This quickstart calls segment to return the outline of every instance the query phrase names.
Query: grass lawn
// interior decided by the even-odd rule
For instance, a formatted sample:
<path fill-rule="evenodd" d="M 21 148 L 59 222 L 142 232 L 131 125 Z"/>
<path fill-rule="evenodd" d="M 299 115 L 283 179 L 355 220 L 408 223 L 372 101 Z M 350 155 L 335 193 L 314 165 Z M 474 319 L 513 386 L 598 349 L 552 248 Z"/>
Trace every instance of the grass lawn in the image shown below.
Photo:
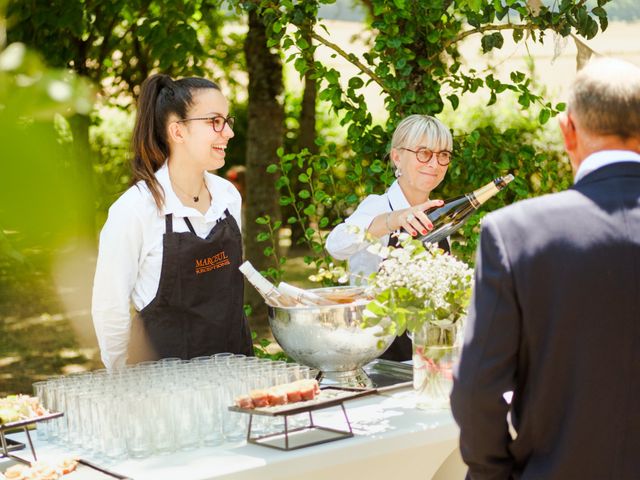
<path fill-rule="evenodd" d="M 77 325 L 81 322 L 90 323 L 89 311 L 65 313 L 58 292 L 54 291 L 52 277 L 48 269 L 49 259 L 46 252 L 34 249 L 23 252 L 22 256 L 14 258 L 1 258 L 0 263 L 0 396 L 12 393 L 30 393 L 32 383 L 51 376 L 101 368 L 101 364 L 95 343 L 82 348 L 72 325 Z"/>

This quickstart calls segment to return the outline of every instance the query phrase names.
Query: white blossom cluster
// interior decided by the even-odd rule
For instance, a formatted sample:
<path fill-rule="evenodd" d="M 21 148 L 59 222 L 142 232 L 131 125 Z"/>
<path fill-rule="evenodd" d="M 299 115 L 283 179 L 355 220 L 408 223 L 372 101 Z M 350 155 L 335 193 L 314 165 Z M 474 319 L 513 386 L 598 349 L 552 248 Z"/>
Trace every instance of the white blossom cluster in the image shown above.
<path fill-rule="evenodd" d="M 375 297 L 386 290 L 393 291 L 403 287 L 409 290 L 410 294 L 403 297 L 401 303 L 407 303 L 418 308 L 427 308 L 450 311 L 458 310 L 461 305 L 455 303 L 465 301 L 465 292 L 469 291 L 472 285 L 473 271 L 466 263 L 434 247 L 423 248 L 419 242 L 406 241 L 401 235 L 401 242 L 404 248 L 391 248 L 378 245 L 371 245 L 368 250 L 384 258 L 379 271 L 370 282 L 369 293 Z"/>

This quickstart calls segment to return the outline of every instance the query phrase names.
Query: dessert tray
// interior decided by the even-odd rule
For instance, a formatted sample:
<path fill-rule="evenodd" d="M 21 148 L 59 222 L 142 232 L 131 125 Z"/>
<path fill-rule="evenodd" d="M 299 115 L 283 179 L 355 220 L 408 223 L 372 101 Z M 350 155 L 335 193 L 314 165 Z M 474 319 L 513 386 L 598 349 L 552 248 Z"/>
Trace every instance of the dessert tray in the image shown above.
<path fill-rule="evenodd" d="M 250 414 L 246 442 L 288 451 L 329 442 L 345 438 L 353 437 L 353 431 L 344 406 L 345 401 L 376 393 L 376 389 L 361 389 L 331 386 L 322 388 L 317 396 L 311 400 L 282 405 L 250 408 L 243 408 L 236 406 L 230 406 L 229 411 Z M 317 425 L 313 417 L 313 412 L 331 407 L 340 407 L 344 416 L 346 429 L 344 430 Z M 284 429 L 276 433 L 254 436 L 253 431 L 255 416 L 282 417 L 284 422 Z M 291 428 L 291 415 L 307 414 L 308 418 L 304 426 Z"/>
<path fill-rule="evenodd" d="M 0 460 L 7 458 L 9 461 L 0 463 L 0 472 L 4 473 L 7 469 L 12 467 L 16 462 L 25 465 L 30 465 L 38 461 L 35 449 L 30 434 L 29 428 L 40 422 L 51 420 L 62 417 L 64 412 L 56 412 L 17 421 L 0 424 Z M 112 472 L 83 459 L 76 459 L 77 466 L 72 472 L 61 477 L 65 480 L 85 480 L 118 479 L 125 480 L 129 478 Z M 33 457 L 32 460 L 23 458 L 10 452 L 25 449 L 25 444 L 14 439 L 7 438 L 7 433 L 14 433 L 18 431 L 24 431 Z M 0 478 L 4 478 L 1 474 Z"/>
<path fill-rule="evenodd" d="M 63 480 L 130 480 L 130 478 L 114 473 L 92 463 L 82 459 L 77 459 L 73 460 L 73 467 L 65 471 L 60 469 L 59 462 L 50 462 L 44 461 L 34 462 L 30 462 L 25 459 L 13 457 L 11 461 L 0 463 L 0 478 L 4 478 L 2 474 L 6 474 L 6 479 L 10 478 L 10 472 L 13 470 L 11 478 L 48 479 L 53 478 Z M 18 467 L 18 463 L 23 465 L 21 472 L 27 471 L 26 476 L 20 476 L 14 470 Z"/>

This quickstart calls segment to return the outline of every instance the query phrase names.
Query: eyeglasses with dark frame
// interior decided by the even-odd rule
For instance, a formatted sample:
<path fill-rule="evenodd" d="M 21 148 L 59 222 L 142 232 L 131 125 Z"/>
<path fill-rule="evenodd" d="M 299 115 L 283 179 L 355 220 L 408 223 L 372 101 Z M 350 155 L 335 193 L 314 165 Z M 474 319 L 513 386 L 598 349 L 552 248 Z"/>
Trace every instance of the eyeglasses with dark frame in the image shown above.
<path fill-rule="evenodd" d="M 419 148 L 416 150 L 408 149 L 410 148 L 400 147 L 401 150 L 405 150 L 414 153 L 418 162 L 426 164 L 432 159 L 435 154 L 437 163 L 442 166 L 446 166 L 450 163 L 451 159 L 452 152 L 447 150 L 437 151 L 438 152 L 425 148 Z"/>
<path fill-rule="evenodd" d="M 214 131 L 218 133 L 223 131 L 225 124 L 229 125 L 230 129 L 232 129 L 235 121 L 234 117 L 230 116 L 225 118 L 224 116 L 218 115 L 207 117 L 201 117 L 187 118 L 178 120 L 178 124 L 179 123 L 196 120 L 204 120 L 210 122 Z"/>

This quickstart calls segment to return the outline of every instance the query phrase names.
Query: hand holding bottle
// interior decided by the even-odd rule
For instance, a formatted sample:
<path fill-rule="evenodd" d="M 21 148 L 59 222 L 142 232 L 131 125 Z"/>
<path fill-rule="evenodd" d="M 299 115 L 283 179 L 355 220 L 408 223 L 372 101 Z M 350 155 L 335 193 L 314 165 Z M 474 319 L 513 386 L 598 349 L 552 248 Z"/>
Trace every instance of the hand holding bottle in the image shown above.
<path fill-rule="evenodd" d="M 422 234 L 419 239 L 424 243 L 436 243 L 450 235 L 462 226 L 475 211 L 484 203 L 506 187 L 514 178 L 513 174 L 508 174 L 502 177 L 499 177 L 482 187 L 464 195 L 453 199 L 447 200 L 440 208 L 433 208 L 425 212 L 429 219 L 433 224 L 433 228 L 426 234 Z"/>
<path fill-rule="evenodd" d="M 401 228 L 405 231 L 413 236 L 420 234 L 425 235 L 429 231 L 433 229 L 433 224 L 424 211 L 439 207 L 444 204 L 443 200 L 427 200 L 427 201 L 408 208 L 387 213 L 387 229 L 391 232 Z"/>

